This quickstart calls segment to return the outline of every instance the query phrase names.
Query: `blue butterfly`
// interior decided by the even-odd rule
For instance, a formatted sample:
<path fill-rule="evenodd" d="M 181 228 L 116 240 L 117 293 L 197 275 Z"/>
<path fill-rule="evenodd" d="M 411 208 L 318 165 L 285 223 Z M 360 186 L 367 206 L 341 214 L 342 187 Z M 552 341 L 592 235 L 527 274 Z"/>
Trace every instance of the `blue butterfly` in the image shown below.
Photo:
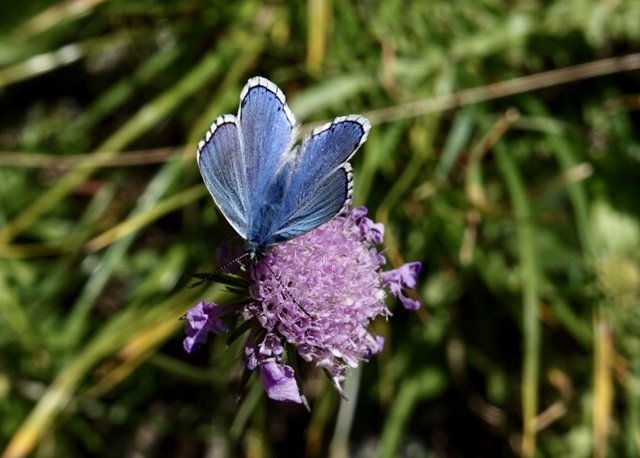
<path fill-rule="evenodd" d="M 240 104 L 237 116 L 229 114 L 218 117 L 198 145 L 197 161 L 204 182 L 219 209 L 234 229 L 245 241 L 245 246 L 252 259 L 263 254 L 266 248 L 271 245 L 290 240 L 314 229 L 338 214 L 350 203 L 353 187 L 352 169 L 348 161 L 366 140 L 371 125 L 367 119 L 358 115 L 342 116 L 315 130 L 299 145 L 295 145 L 298 126 L 281 90 L 272 82 L 262 77 L 252 77 L 247 83 L 240 94 Z"/>

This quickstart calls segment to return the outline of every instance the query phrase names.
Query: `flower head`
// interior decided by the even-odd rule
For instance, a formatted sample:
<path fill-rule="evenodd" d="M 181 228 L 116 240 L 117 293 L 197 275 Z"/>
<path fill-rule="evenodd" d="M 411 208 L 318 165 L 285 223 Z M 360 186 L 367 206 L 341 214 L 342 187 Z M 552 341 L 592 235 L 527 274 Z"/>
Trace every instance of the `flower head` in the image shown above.
<path fill-rule="evenodd" d="M 383 338 L 368 331 L 370 322 L 378 316 L 387 317 L 391 315 L 384 301 L 389 293 L 398 298 L 407 309 L 416 310 L 420 303 L 402 294 L 405 288 L 414 289 L 420 268 L 420 262 L 406 264 L 397 269 L 385 272 L 381 270 L 386 261 L 375 245 L 382 242 L 384 227 L 366 217 L 366 207 L 354 209 L 295 239 L 272 246 L 262 259 L 249 266 L 251 300 L 240 309 L 245 320 L 256 320 L 256 330 L 252 332 L 245 348 L 248 369 L 253 370 L 258 368 L 268 396 L 273 399 L 302 402 L 292 368 L 285 364 L 289 358 L 295 358 L 285 350 L 293 348 L 300 358 L 325 370 L 339 391 L 348 371 L 382 350 Z M 209 332 L 220 333 L 226 331 L 222 320 L 224 306 L 200 303 L 187 316 L 187 335 L 184 348 L 190 352 L 196 343 L 202 343 Z"/>

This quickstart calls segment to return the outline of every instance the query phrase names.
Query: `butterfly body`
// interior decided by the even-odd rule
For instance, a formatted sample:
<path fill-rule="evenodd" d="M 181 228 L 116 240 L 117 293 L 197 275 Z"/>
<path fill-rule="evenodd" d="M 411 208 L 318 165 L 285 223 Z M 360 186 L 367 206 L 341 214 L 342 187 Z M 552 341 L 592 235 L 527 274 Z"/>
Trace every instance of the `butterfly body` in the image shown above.
<path fill-rule="evenodd" d="M 205 184 L 219 209 L 234 229 L 245 241 L 246 249 L 252 257 L 260 256 L 268 246 L 290 240 L 315 228 L 335 216 L 350 202 L 353 186 L 352 170 L 348 161 L 366 139 L 370 128 L 369 120 L 357 115 L 343 116 L 313 131 L 299 145 L 295 145 L 298 130 L 296 121 L 286 102 L 284 95 L 275 84 L 262 77 L 254 77 L 249 80 L 241 93 L 238 115 L 223 115 L 216 119 L 198 146 L 197 161 Z"/>

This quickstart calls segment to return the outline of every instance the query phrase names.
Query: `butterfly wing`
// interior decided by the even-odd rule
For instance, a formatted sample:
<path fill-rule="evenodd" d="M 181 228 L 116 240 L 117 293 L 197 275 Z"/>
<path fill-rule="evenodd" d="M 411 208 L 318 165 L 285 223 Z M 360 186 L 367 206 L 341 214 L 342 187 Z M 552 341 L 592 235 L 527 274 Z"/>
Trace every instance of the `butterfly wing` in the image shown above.
<path fill-rule="evenodd" d="M 349 159 L 365 141 L 370 127 L 368 120 L 356 115 L 341 117 L 311 133 L 299 148 L 292 148 L 296 133 L 296 120 L 286 104 L 285 96 L 275 84 L 261 77 L 254 77 L 247 82 L 241 94 L 238 116 L 224 115 L 216 119 L 198 148 L 198 164 L 205 183 L 217 206 L 232 226 L 245 239 L 250 252 L 260 251 L 268 245 L 288 240 L 312 230 L 339 213 L 350 199 L 352 190 L 352 174 Z"/>
<path fill-rule="evenodd" d="M 249 189 L 247 203 L 247 240 L 250 247 L 260 249 L 267 245 L 271 237 L 271 231 L 276 221 L 280 220 L 282 194 L 286 191 L 286 182 L 283 167 L 288 161 L 296 135 L 296 121 L 286 102 L 284 95 L 274 83 L 262 77 L 254 77 L 249 80 L 241 95 L 241 103 L 238 116 L 242 149 L 246 167 L 246 178 Z"/>
<path fill-rule="evenodd" d="M 261 77 L 254 77 L 249 80 L 241 92 L 238 116 L 223 115 L 214 122 L 198 147 L 197 158 L 200 171 L 206 186 L 220 210 L 237 233 L 249 242 L 255 239 L 256 226 L 260 225 L 264 217 L 271 219 L 270 214 L 263 215 L 265 190 L 276 172 L 284 154 L 290 150 L 295 137 L 295 119 L 286 104 L 284 95 L 273 83 Z"/>
<path fill-rule="evenodd" d="M 353 185 L 353 177 L 351 167 L 348 161 L 366 140 L 371 125 L 367 119 L 356 114 L 337 118 L 332 122 L 313 131 L 303 143 L 294 160 L 290 162 L 290 176 L 284 199 L 278 227 L 272 231 L 274 239 L 271 243 L 290 239 L 312 230 L 338 214 L 346 204 L 350 202 Z"/>
<path fill-rule="evenodd" d="M 234 229 L 241 237 L 246 238 L 247 228 L 248 189 L 245 171 L 245 162 L 242 151 L 237 120 L 234 115 L 223 115 L 216 119 L 198 146 L 197 155 L 197 161 L 204 183 L 219 209 Z"/>

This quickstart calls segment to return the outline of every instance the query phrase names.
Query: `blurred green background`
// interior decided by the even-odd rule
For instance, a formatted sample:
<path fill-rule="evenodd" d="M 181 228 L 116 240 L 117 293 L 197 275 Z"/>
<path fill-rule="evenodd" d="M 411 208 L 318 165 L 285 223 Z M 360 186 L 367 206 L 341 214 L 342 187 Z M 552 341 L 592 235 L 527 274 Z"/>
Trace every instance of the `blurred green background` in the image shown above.
<path fill-rule="evenodd" d="M 0 27 L 0 452 L 3 457 L 129 457 L 320 456 L 347 457 L 640 456 L 640 137 L 639 132 L 640 2 L 632 0 L 479 1 L 237 1 L 83 0 L 22 2 L 1 0 Z M 394 317 L 373 327 L 387 339 L 384 352 L 351 376 L 349 402 L 342 402 L 319 370 L 306 370 L 303 378 L 312 409 L 267 402 L 258 382 L 238 401 L 242 346 L 216 339 L 192 357 L 182 353 L 182 314 L 200 299 L 222 300 L 219 287 L 188 289 L 189 272 L 214 270 L 216 247 L 231 231 L 217 214 L 197 172 L 194 146 L 217 115 L 236 112 L 240 88 L 251 75 L 267 76 L 282 88 L 303 126 L 351 113 L 367 115 L 374 125 L 365 147 L 354 158 L 357 204 L 366 204 L 372 217 L 386 225 L 385 247 L 391 268 L 415 259 L 424 262 L 417 293 L 424 307 L 414 314 L 391 302 Z"/>

